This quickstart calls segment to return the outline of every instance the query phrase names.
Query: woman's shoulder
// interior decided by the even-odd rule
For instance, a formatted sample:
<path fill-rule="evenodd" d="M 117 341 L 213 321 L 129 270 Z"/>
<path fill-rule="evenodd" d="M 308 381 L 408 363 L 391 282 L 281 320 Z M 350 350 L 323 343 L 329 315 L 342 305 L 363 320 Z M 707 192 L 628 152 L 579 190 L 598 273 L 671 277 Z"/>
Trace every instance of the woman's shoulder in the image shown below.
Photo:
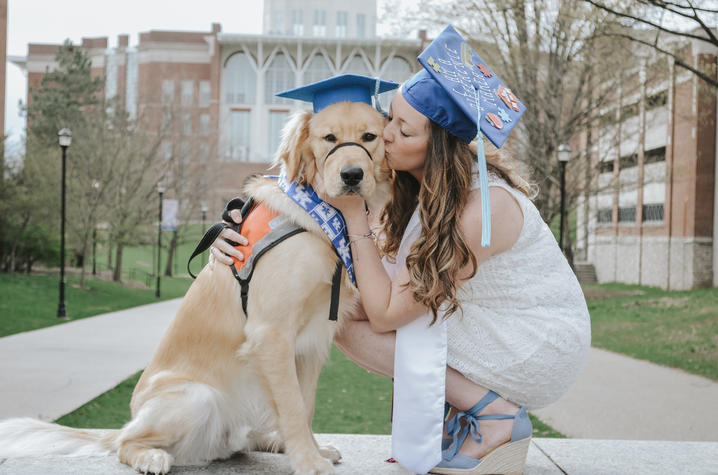
<path fill-rule="evenodd" d="M 489 250 L 492 256 L 510 249 L 517 240 L 523 227 L 523 211 L 515 196 L 503 187 L 490 186 L 489 197 L 491 209 L 491 243 Z M 470 246 L 475 254 L 481 246 L 482 220 L 483 222 L 481 194 L 479 189 L 475 189 L 470 192 L 466 206 L 460 220 L 462 230 Z"/>

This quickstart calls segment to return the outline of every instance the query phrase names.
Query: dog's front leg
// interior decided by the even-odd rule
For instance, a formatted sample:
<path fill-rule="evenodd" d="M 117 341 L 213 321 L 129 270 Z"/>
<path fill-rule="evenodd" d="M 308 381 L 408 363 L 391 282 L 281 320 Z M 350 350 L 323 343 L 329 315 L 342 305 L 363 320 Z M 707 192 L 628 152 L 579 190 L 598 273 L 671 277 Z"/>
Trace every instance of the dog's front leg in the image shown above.
<path fill-rule="evenodd" d="M 308 424 L 311 429 L 315 404 L 317 384 L 323 362 L 321 357 L 317 355 L 305 355 L 296 357 L 297 375 L 301 389 L 305 407 L 307 408 Z M 312 437 L 317 448 L 322 456 L 336 463 L 341 459 L 341 455 L 339 451 L 331 445 L 320 446 L 316 441 L 312 432 Z"/>
<path fill-rule="evenodd" d="M 303 475 L 322 475 L 335 473 L 331 463 L 320 455 L 308 422 L 309 418 L 297 375 L 295 356 L 295 336 L 272 332 L 257 332 L 247 337 L 261 341 L 250 342 L 253 360 L 257 363 L 260 372 L 265 380 L 267 392 L 271 397 L 276 409 L 279 429 L 285 443 L 285 448 L 295 473 Z"/>

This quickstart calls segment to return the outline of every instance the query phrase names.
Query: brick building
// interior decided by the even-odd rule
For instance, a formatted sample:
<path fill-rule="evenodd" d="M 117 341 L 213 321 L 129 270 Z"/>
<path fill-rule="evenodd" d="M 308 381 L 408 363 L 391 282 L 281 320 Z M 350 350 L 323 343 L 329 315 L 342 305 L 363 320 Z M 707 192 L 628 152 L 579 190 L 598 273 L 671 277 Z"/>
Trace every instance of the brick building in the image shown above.
<path fill-rule="evenodd" d="M 580 201 L 577 207 L 577 257 L 594 265 L 599 282 L 620 282 L 662 287 L 668 289 L 686 289 L 717 285 L 718 255 L 713 237 L 717 229 L 716 206 L 716 91 L 688 71 L 677 66 L 664 56 L 657 56 L 649 50 L 636 53 L 636 68 L 626 74 L 625 86 L 616 91 L 616 100 L 601 111 L 601 119 L 595 128 L 579 137 L 582 158 L 595 162 L 597 171 L 595 193 Z M 691 64 L 716 78 L 716 51 L 695 42 L 684 45 L 681 54 Z"/>
<path fill-rule="evenodd" d="M 107 38 L 83 38 L 81 44 L 92 60 L 92 75 L 105 77 L 104 96 L 119 99 L 131 116 L 144 118 L 150 128 L 163 136 L 160 153 L 166 157 L 180 156 L 196 164 L 201 175 L 198 187 L 207 196 L 208 216 L 216 216 L 226 200 L 236 195 L 244 178 L 253 173 L 266 171 L 278 144 L 280 130 L 291 112 L 309 106 L 274 97 L 276 92 L 306 84 L 341 73 L 358 73 L 402 82 L 416 69 L 416 57 L 423 45 L 422 39 L 377 38 L 376 33 L 376 1 L 361 3 L 318 0 L 310 4 L 300 0 L 265 0 L 264 35 L 223 33 L 218 23 L 205 32 L 155 31 L 140 33 L 138 44 L 131 46 L 128 35 L 119 35 L 116 46 L 110 47 Z M 13 60 L 27 72 L 29 90 L 38 87 L 46 68 L 53 68 L 58 45 L 29 44 L 27 57 Z M 382 103 L 388 104 L 389 97 L 382 97 Z"/>

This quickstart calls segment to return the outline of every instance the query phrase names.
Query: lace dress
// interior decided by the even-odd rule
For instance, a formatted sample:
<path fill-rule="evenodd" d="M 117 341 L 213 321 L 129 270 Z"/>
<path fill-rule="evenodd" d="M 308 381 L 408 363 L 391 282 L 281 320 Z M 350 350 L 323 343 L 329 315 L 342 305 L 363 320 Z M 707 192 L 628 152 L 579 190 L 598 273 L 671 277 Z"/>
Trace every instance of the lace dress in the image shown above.
<path fill-rule="evenodd" d="M 544 407 L 558 400 L 576 380 L 582 368 L 590 342 L 590 320 L 582 290 L 571 268 L 560 250 L 554 237 L 530 199 L 497 176 L 490 173 L 489 185 L 504 188 L 515 197 L 523 212 L 523 226 L 519 236 L 512 248 L 485 261 L 478 267 L 475 276 L 463 284 L 458 292 L 464 313 L 457 312 L 447 320 L 448 346 L 447 363 L 469 379 L 496 392 L 506 399 L 529 409 Z M 389 262 L 384 258 L 384 266 L 392 279 L 396 276 L 420 230 L 417 207 L 408 224 L 395 260 Z M 473 190 L 478 188 L 478 176 L 474 178 Z"/>
<path fill-rule="evenodd" d="M 489 175 L 489 185 L 503 188 L 515 197 L 523 213 L 523 227 L 517 240 L 511 249 L 488 259 L 479 266 L 475 276 L 463 284 L 458 294 L 463 310 L 463 317 L 459 311 L 448 319 L 448 364 L 476 383 L 493 390 L 506 399 L 530 409 L 544 407 L 558 400 L 576 380 L 582 368 L 590 342 L 590 321 L 585 299 L 578 281 L 548 227 L 529 198 L 495 175 Z M 474 179 L 473 189 L 478 188 L 478 180 Z"/>

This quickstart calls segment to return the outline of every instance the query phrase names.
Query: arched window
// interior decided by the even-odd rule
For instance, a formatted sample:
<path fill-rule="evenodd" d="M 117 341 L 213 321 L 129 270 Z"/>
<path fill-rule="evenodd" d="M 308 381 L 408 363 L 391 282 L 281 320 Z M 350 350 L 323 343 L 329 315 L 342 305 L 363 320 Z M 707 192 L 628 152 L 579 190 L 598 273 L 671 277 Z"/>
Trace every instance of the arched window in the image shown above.
<path fill-rule="evenodd" d="M 236 53 L 227 60 L 225 67 L 225 82 L 226 86 L 225 93 L 225 102 L 230 104 L 234 103 L 247 104 L 254 104 L 256 95 L 256 72 L 249 59 L 245 53 Z"/>
<path fill-rule="evenodd" d="M 265 104 L 290 104 L 293 102 L 289 99 L 276 97 L 275 94 L 295 87 L 295 75 L 290 63 L 286 55 L 282 53 L 278 53 L 274 57 L 266 72 L 265 79 Z"/>
<path fill-rule="evenodd" d="M 344 73 L 349 74 L 356 74 L 368 76 L 372 75 L 367 66 L 365 62 L 361 56 L 357 54 L 351 60 L 345 69 Z"/>
<path fill-rule="evenodd" d="M 403 58 L 395 56 L 385 64 L 381 75 L 381 79 L 395 82 L 400 84 L 407 80 L 414 73 L 409 63 Z M 380 95 L 380 103 L 383 109 L 387 112 L 392 99 L 398 90 L 396 89 Z"/>
<path fill-rule="evenodd" d="M 311 58 L 306 67 L 303 76 L 303 84 L 309 84 L 326 79 L 332 76 L 332 71 L 330 65 L 321 53 L 317 53 Z"/>

